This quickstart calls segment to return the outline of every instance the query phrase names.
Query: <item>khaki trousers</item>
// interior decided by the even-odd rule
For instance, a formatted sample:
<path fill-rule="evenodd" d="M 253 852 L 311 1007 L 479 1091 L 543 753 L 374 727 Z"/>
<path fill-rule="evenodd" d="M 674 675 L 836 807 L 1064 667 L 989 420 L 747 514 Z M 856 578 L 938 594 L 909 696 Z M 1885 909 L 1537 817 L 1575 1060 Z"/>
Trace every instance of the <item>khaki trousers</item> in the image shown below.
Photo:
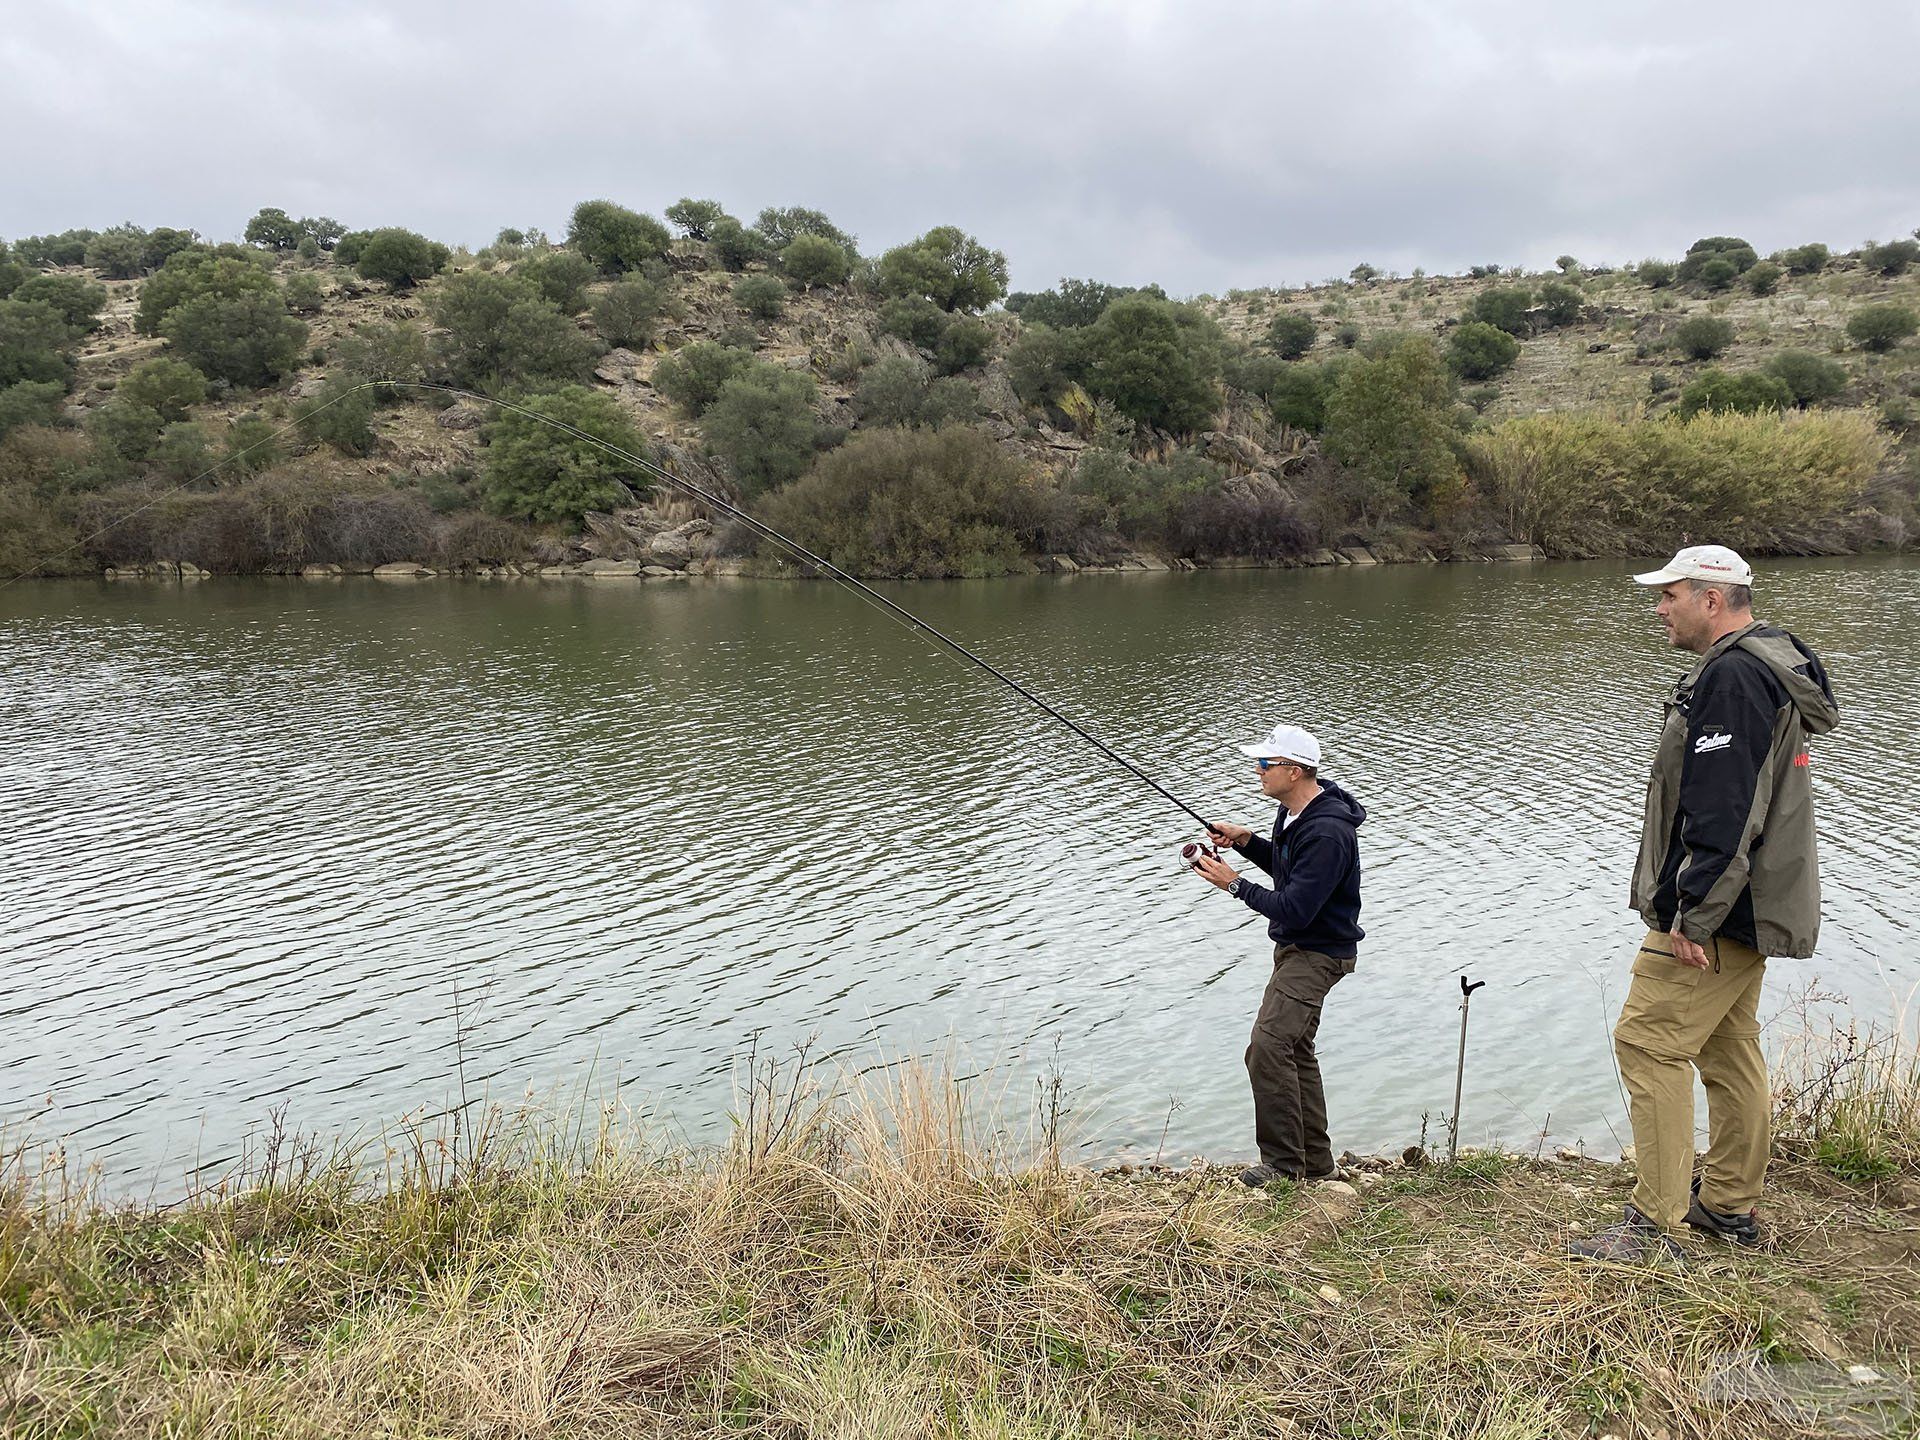
<path fill-rule="evenodd" d="M 1758 1008 L 1766 957 L 1746 946 L 1718 936 L 1707 944 L 1708 967 L 1699 970 L 1672 959 L 1671 935 L 1649 930 L 1634 959 L 1630 987 L 1614 1032 L 1616 1060 L 1628 1095 L 1638 1181 L 1631 1203 L 1664 1230 L 1680 1230 L 1689 1204 L 1694 1152 L 1694 1073 L 1697 1069 L 1708 1098 L 1709 1140 L 1701 1183 L 1701 1202 L 1722 1213 L 1746 1213 L 1760 1199 L 1769 1149 L 1770 1089 L 1759 1037 Z"/>

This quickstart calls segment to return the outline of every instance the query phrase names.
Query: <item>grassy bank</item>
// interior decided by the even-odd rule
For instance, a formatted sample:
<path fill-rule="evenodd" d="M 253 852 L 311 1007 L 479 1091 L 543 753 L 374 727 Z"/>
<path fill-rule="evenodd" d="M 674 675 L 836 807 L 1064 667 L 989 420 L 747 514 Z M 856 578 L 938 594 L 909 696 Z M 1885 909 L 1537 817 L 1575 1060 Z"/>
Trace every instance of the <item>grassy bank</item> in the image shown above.
<path fill-rule="evenodd" d="M 1698 1248 L 1685 1269 L 1584 1268 L 1559 1257 L 1567 1236 L 1618 1217 L 1629 1166 L 1476 1153 L 1453 1165 L 1373 1162 L 1354 1186 L 1248 1192 L 1226 1168 L 1089 1172 L 1064 1166 L 1043 1103 L 1031 1140 L 1013 1145 L 974 1089 L 908 1066 L 848 1089 L 814 1092 L 803 1078 L 755 1086 L 727 1148 L 700 1156 L 659 1151 L 606 1115 L 586 1126 L 493 1122 L 466 1133 L 403 1126 L 370 1155 L 328 1156 L 291 1142 L 272 1145 L 252 1174 L 167 1208 L 104 1207 L 15 1157 L 0 1193 L 0 1427 L 7 1436 L 1275 1436 L 1740 1436 L 1800 1434 L 1822 1384 L 1859 1407 L 1911 1383 L 1920 1330 L 1920 1076 L 1910 1044 L 1838 1035 L 1802 1051 L 1781 1068 L 1782 1130 L 1762 1251 Z M 1883 1378 L 1849 1386 L 1843 1368 L 1860 1363 Z M 1801 1404 L 1764 1398 L 1783 1376 Z M 1913 1434 L 1912 1418 L 1859 1433 Z"/>

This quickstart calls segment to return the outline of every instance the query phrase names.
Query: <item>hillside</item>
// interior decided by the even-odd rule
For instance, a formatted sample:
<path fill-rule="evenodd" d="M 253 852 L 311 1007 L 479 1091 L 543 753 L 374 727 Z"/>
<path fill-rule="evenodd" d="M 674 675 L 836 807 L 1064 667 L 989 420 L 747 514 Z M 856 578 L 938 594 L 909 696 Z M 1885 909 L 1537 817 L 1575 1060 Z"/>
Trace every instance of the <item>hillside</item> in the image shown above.
<path fill-rule="evenodd" d="M 938 575 L 1097 565 L 1333 562 L 1359 546 L 1386 558 L 1642 552 L 1706 532 L 1760 551 L 1835 552 L 1905 544 L 1916 482 L 1911 450 L 1920 350 L 1896 325 L 1920 307 L 1920 266 L 1870 250 L 1793 273 L 1745 254 L 1707 276 L 1575 266 L 1555 275 L 1388 276 L 1192 300 L 1074 280 L 1042 294 L 1005 295 L 1005 258 L 951 229 L 867 259 L 814 211 L 763 212 L 759 229 L 705 215 L 674 240 L 651 218 L 590 201 L 564 247 L 516 234 L 474 255 L 393 230 L 220 248 L 179 238 L 157 263 L 106 268 L 65 237 L 33 237 L 0 256 L 0 298 L 20 347 L 0 370 L 0 416 L 0 562 L 57 574 L 166 564 L 214 571 L 360 569 L 402 560 L 433 569 L 515 571 L 611 560 L 672 570 L 780 568 L 737 527 L 707 524 L 687 501 L 630 493 L 642 480 L 553 445 L 507 472 L 491 406 L 367 381 L 429 380 L 526 398 L 585 386 L 584 409 L 673 469 L 798 529 L 807 544 L 866 574 Z M 1895 333 L 1872 349 L 1847 327 L 1870 306 L 1897 312 Z M 611 251 L 581 218 L 597 207 L 641 227 Z M 66 350 L 31 333 L 59 324 L 46 306 L 72 310 Z M 1484 373 L 1459 348 L 1473 330 L 1497 352 Z M 1689 321 L 1731 326 L 1688 357 Z M 1287 348 L 1272 327 L 1284 316 L 1308 322 Z M 411 259 L 358 256 L 371 238 Z"/>

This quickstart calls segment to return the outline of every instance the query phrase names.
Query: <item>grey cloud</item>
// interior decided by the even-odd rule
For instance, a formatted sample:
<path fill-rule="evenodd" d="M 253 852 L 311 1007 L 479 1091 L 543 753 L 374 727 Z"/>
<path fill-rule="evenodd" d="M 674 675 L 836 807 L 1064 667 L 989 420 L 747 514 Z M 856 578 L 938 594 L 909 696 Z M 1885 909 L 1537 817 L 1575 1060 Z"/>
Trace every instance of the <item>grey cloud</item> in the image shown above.
<path fill-rule="evenodd" d="M 1677 252 L 1700 233 L 1743 233 L 1764 249 L 1816 238 L 1844 246 L 1920 224 L 1920 176 L 1912 162 L 1920 13 L 1894 2 L 1809 9 L 1785 4 L 1181 4 L 779 5 L 756 0 L 670 7 L 331 4 L 307 7 L 177 0 L 148 6 L 47 5 L 15 18 L 0 45 L 0 133 L 15 137 L 0 198 L 0 235 L 132 219 L 232 236 L 263 203 L 364 224 L 404 223 L 450 241 L 480 244 L 505 224 L 562 229 L 573 202 L 602 194 L 655 212 L 682 194 L 712 195 L 747 215 L 767 204 L 814 204 L 878 249 L 939 223 L 959 223 L 1009 253 L 1016 284 L 1033 288 L 1070 273 L 1194 292 L 1342 275 L 1355 262 L 1446 270 L 1482 261 L 1545 264 L 1561 251 L 1615 263 Z"/>

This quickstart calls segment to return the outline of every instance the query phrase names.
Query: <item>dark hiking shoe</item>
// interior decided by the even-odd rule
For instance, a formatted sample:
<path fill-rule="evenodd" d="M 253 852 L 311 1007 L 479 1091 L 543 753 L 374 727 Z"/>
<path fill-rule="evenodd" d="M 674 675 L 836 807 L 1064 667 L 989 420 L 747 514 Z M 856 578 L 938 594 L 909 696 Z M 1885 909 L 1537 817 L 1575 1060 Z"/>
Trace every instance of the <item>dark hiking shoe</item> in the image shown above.
<path fill-rule="evenodd" d="M 1700 1180 L 1693 1181 L 1691 1204 L 1684 1218 L 1686 1224 L 1703 1234 L 1743 1246 L 1757 1246 L 1760 1241 L 1756 1210 L 1743 1213 L 1723 1213 L 1705 1206 L 1700 1197 Z"/>
<path fill-rule="evenodd" d="M 1308 1183 L 1350 1182 L 1351 1178 L 1349 1172 L 1336 1163 L 1331 1169 L 1323 1173 L 1309 1174 L 1298 1177 Z"/>
<path fill-rule="evenodd" d="M 1262 1162 L 1254 1165 L 1243 1171 L 1239 1176 L 1241 1183 L 1251 1188 L 1262 1188 L 1272 1182 L 1282 1180 L 1290 1180 L 1294 1177 L 1275 1167 Z"/>
<path fill-rule="evenodd" d="M 1626 1264 L 1641 1263 L 1660 1260 L 1676 1263 L 1684 1263 L 1684 1250 L 1677 1240 L 1667 1235 L 1632 1204 L 1627 1204 L 1623 1222 L 1607 1228 L 1588 1238 L 1569 1242 L 1567 1251 L 1571 1257 Z"/>

